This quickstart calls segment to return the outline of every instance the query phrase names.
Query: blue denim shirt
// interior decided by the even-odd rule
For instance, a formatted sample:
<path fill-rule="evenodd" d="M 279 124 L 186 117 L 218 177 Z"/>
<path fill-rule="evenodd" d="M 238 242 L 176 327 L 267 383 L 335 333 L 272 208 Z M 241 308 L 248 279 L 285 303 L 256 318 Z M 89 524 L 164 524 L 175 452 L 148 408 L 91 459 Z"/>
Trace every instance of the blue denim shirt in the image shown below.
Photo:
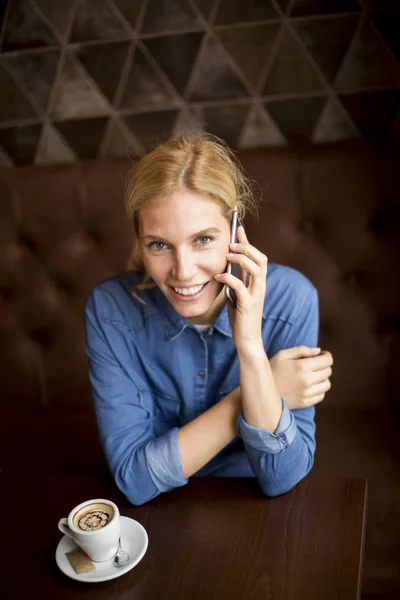
<path fill-rule="evenodd" d="M 86 303 L 86 344 L 95 411 L 102 447 L 117 485 L 131 503 L 141 504 L 164 492 L 188 483 L 183 474 L 178 442 L 178 429 L 211 407 L 239 385 L 238 356 L 233 342 L 226 305 L 206 334 L 200 331 L 177 313 L 158 287 L 136 293 L 147 302 L 145 306 L 132 296 L 132 287 L 143 281 L 143 274 L 130 271 L 107 280 L 94 287 Z M 315 448 L 314 407 L 290 411 L 282 398 L 282 415 L 277 429 L 274 433 L 248 425 L 240 413 L 237 422 L 237 437 L 195 475 L 256 477 L 265 495 L 274 496 L 290 490 L 312 467 Z M 275 264 L 269 264 L 262 325 L 262 335 L 266 352 L 270 358 L 279 350 L 303 344 L 316 347 L 318 334 L 318 305 L 317 292 L 308 279 L 293 269 Z"/>

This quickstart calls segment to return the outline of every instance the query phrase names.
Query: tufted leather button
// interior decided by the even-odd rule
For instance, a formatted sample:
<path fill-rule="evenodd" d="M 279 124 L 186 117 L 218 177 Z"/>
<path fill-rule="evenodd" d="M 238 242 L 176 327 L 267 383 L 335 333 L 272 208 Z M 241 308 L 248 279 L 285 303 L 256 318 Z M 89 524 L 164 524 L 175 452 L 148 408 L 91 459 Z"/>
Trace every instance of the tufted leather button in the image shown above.
<path fill-rule="evenodd" d="M 35 330 L 30 332 L 30 336 L 32 341 L 41 346 L 46 347 L 50 346 L 51 344 L 52 339 L 51 332 L 49 329 L 38 329 L 40 330 Z"/>
<path fill-rule="evenodd" d="M 353 288 L 354 288 L 357 286 L 358 282 L 358 278 L 356 273 L 354 272 L 350 272 L 346 274 L 344 279 L 345 279 L 346 284 Z"/>
<path fill-rule="evenodd" d="M 74 258 L 72 259 L 78 258 L 86 253 L 93 242 L 86 237 L 79 233 L 76 233 L 65 240 L 63 246 L 69 257 Z"/>
<path fill-rule="evenodd" d="M 22 246 L 15 244 L 11 244 L 13 245 L 8 246 L 5 252 L 5 254 L 10 261 L 14 263 L 20 260 L 23 254 L 23 250 Z"/>
<path fill-rule="evenodd" d="M 21 234 L 19 241 L 20 246 L 27 249 L 32 253 L 34 254 L 36 253 L 38 249 L 38 245 L 36 241 L 28 234 Z"/>
<path fill-rule="evenodd" d="M 92 244 L 96 246 L 102 246 L 103 244 L 103 239 L 98 232 L 97 232 L 93 230 L 88 230 L 86 233 L 87 240 Z"/>
<path fill-rule="evenodd" d="M 397 207 L 392 209 L 388 209 L 375 216 L 373 220 L 371 220 L 370 224 L 370 228 L 373 233 L 380 234 L 384 233 L 387 235 L 394 235 L 397 239 L 400 231 L 400 212 Z"/>
<path fill-rule="evenodd" d="M 376 326 L 375 331 L 376 335 L 381 336 L 390 337 L 394 337 L 396 333 L 400 331 L 400 317 L 391 317 L 393 318 L 380 319 Z"/>
<path fill-rule="evenodd" d="M 56 291 L 55 286 L 49 281 L 42 286 L 41 293 L 41 297 L 43 305 L 45 306 L 47 311 L 53 312 L 57 309 L 59 302 L 59 298 Z"/>
<path fill-rule="evenodd" d="M 54 279 L 54 284 L 57 289 L 62 295 L 69 296 L 73 295 L 75 290 L 74 289 L 72 285 L 67 282 L 63 280 L 58 279 Z"/>
<path fill-rule="evenodd" d="M 365 279 L 364 273 L 361 271 L 354 270 L 348 272 L 344 274 L 343 279 L 346 285 L 353 289 L 357 287 L 360 287 L 364 285 Z"/>
<path fill-rule="evenodd" d="M 304 220 L 299 223 L 299 230 L 305 234 L 309 235 L 313 235 L 315 232 L 315 227 L 314 223 L 310 220 Z"/>

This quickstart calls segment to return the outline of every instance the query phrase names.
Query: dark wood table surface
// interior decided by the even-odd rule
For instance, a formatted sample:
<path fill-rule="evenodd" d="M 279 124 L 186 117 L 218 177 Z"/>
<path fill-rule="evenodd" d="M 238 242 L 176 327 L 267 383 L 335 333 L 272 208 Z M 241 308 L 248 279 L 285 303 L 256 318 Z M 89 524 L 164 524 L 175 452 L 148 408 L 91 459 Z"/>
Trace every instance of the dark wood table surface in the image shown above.
<path fill-rule="evenodd" d="M 163 495 L 141 507 L 130 506 L 107 475 L 17 471 L 4 470 L 0 474 L 1 547 L 0 554 L 0 597 L 6 600 L 46 599 L 169 600 L 352 600 L 359 598 L 366 513 L 367 485 L 364 479 L 320 479 L 309 476 L 286 495 L 269 499 L 262 495 L 255 480 L 242 479 L 192 478 L 188 485 Z M 140 563 L 128 573 L 112 581 L 90 584 L 74 581 L 62 574 L 55 563 L 55 550 L 60 537 L 56 522 L 82 500 L 103 496 L 116 502 L 122 515 L 130 516 L 143 524 L 149 535 L 148 550 Z"/>

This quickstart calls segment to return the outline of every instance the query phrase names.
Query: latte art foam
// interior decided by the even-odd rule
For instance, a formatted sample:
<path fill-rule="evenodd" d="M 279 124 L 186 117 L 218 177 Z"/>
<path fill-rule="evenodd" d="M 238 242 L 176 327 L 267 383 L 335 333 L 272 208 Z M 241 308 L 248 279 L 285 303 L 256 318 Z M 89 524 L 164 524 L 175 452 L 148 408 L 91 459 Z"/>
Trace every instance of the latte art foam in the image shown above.
<path fill-rule="evenodd" d="M 100 510 L 95 510 L 87 513 L 79 519 L 78 523 L 78 527 L 82 530 L 87 531 L 91 531 L 96 530 L 102 528 L 109 523 L 110 519 L 110 514 L 104 511 Z"/>
<path fill-rule="evenodd" d="M 74 515 L 72 519 L 73 525 L 78 529 L 85 532 L 94 532 L 105 527 L 107 525 L 113 521 L 115 515 L 113 507 L 109 504 L 105 502 L 89 502 L 81 507 Z"/>

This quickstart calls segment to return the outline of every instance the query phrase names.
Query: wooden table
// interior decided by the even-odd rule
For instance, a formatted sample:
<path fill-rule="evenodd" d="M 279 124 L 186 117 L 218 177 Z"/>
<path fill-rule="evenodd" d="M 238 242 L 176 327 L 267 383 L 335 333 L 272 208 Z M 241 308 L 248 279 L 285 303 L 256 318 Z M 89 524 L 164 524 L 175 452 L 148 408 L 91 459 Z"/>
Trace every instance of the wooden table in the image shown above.
<path fill-rule="evenodd" d="M 38 598 L 42 600 L 85 599 L 126 600 L 343 600 L 359 598 L 367 495 L 366 481 L 359 479 L 319 479 L 309 476 L 286 495 L 270 499 L 262 495 L 255 480 L 240 479 L 192 478 L 188 485 L 160 497 L 141 507 L 130 506 L 106 475 L 41 472 L 15 472 L 5 469 L 0 475 L 1 544 L 0 557 L 0 597 L 9 600 Z M 57 521 L 80 502 L 95 497 L 103 497 L 116 501 L 123 515 L 131 516 L 143 524 L 149 535 L 149 547 L 142 561 L 130 572 L 112 581 L 94 584 L 79 583 L 66 577 L 58 570 L 54 556 L 59 537 Z"/>

